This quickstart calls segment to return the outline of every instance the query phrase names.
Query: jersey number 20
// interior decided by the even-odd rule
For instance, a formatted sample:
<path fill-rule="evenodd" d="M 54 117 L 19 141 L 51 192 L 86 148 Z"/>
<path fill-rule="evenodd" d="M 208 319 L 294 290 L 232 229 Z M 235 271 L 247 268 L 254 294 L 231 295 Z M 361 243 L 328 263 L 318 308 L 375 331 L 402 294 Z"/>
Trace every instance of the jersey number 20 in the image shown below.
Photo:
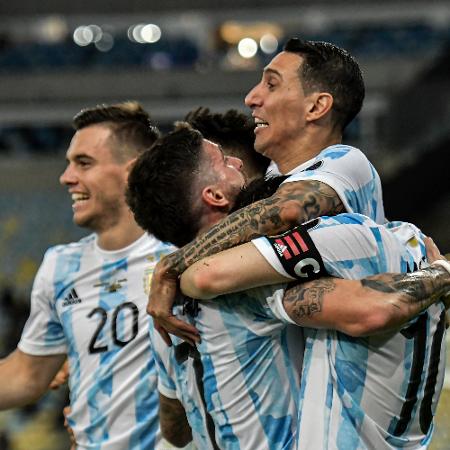
<path fill-rule="evenodd" d="M 131 302 L 125 302 L 115 308 L 112 312 L 108 311 L 101 307 L 97 307 L 90 312 L 87 317 L 90 318 L 96 315 L 100 317 L 100 321 L 89 343 L 89 353 L 93 354 L 105 352 L 109 350 L 107 345 L 100 345 L 97 341 L 101 332 L 107 323 L 108 313 L 112 314 L 111 327 L 112 339 L 114 344 L 120 347 L 123 347 L 136 338 L 138 331 L 138 321 L 139 311 L 137 306 Z M 127 310 L 131 311 L 131 333 L 128 339 L 121 339 L 118 334 L 118 323 L 117 323 L 119 315 L 123 310 Z"/>

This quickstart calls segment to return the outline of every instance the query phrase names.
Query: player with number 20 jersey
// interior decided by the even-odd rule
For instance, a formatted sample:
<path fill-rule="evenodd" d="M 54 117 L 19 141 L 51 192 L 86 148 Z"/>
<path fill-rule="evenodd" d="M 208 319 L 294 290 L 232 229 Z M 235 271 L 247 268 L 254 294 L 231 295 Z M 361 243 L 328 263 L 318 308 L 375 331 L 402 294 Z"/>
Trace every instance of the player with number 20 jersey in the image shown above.
<path fill-rule="evenodd" d="M 139 450 L 154 448 L 159 438 L 157 381 L 154 359 L 149 338 L 149 323 L 145 308 L 147 301 L 145 283 L 158 259 L 174 249 L 146 234 L 125 249 L 114 251 L 105 251 L 98 247 L 95 235 L 91 235 L 75 243 L 53 247 L 47 251 L 34 283 L 32 294 L 30 315 L 18 347 L 24 352 L 34 355 L 68 354 L 70 369 L 70 390 L 72 411 L 69 418 L 79 449 L 116 450 L 132 449 Z"/>

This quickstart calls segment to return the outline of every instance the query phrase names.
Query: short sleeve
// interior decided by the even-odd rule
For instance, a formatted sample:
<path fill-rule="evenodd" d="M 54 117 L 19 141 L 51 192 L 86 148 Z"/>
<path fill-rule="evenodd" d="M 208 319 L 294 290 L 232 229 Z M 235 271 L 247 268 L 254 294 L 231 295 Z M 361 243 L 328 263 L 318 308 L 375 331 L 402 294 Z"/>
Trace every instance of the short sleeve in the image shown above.
<path fill-rule="evenodd" d="M 321 182 L 331 187 L 340 198 L 347 212 L 353 212 L 363 214 L 381 224 L 385 222 L 381 183 L 378 173 L 364 154 L 354 147 L 337 145 L 330 147 L 322 152 L 308 164 L 294 171 L 284 183 L 306 180 L 313 180 Z"/>
<path fill-rule="evenodd" d="M 172 355 L 173 351 L 173 347 L 168 347 L 159 334 L 153 327 L 153 323 L 150 326 L 150 338 L 158 375 L 158 389 L 161 394 L 168 398 L 177 399 L 176 390 L 176 385 L 174 380 L 175 374 L 173 368 Z"/>
<path fill-rule="evenodd" d="M 18 348 L 25 353 L 33 355 L 49 355 L 67 353 L 67 347 L 66 340 L 63 328 L 55 307 L 54 288 L 51 280 L 55 265 L 55 259 L 52 250 L 48 250 L 35 278 L 31 294 L 30 314 L 25 326 L 19 343 Z"/>

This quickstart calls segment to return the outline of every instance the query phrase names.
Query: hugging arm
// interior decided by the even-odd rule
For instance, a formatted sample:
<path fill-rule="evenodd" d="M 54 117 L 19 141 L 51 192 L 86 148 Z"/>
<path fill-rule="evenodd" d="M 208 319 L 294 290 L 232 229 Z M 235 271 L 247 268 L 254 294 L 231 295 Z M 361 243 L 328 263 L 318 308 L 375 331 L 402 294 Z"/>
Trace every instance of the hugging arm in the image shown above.
<path fill-rule="evenodd" d="M 285 310 L 292 321 L 299 325 L 317 328 L 325 328 L 336 329 L 354 337 L 370 335 L 400 328 L 411 319 L 437 301 L 444 299 L 447 309 L 450 305 L 450 274 L 441 265 L 431 265 L 430 267 L 408 274 L 399 274 L 387 273 L 373 276 L 360 280 L 346 280 L 327 277 L 294 286 L 286 291 L 283 300 Z"/>
<path fill-rule="evenodd" d="M 327 277 L 292 286 L 284 294 L 282 304 L 291 321 L 299 325 L 317 328 L 333 328 L 354 336 L 363 336 L 398 328 L 432 304 L 444 297 L 448 308 L 450 299 L 450 275 L 444 267 L 438 264 L 409 274 L 397 274 L 387 273 L 373 276 L 360 280 L 349 280 Z M 259 286 L 291 281 L 273 269 L 251 242 L 198 261 L 186 270 L 179 281 L 184 295 L 199 299 L 210 299 L 222 294 L 235 292 Z M 433 243 L 426 241 L 429 261 L 442 260 L 442 255 L 432 247 Z"/>
<path fill-rule="evenodd" d="M 231 214 L 214 226 L 206 233 L 175 252 L 163 258 L 157 265 L 153 274 L 151 290 L 147 311 L 155 319 L 155 327 L 162 335 L 166 342 L 170 343 L 168 332 L 176 334 L 185 339 L 190 337 L 193 341 L 198 338 L 194 328 L 173 316 L 172 308 L 178 285 L 178 277 L 191 265 L 200 259 L 248 241 L 255 237 L 265 235 L 273 235 L 289 229 L 298 224 L 321 215 L 334 215 L 343 211 L 344 207 L 336 192 L 329 185 L 313 180 L 304 180 L 282 184 L 272 196 L 249 205 Z"/>

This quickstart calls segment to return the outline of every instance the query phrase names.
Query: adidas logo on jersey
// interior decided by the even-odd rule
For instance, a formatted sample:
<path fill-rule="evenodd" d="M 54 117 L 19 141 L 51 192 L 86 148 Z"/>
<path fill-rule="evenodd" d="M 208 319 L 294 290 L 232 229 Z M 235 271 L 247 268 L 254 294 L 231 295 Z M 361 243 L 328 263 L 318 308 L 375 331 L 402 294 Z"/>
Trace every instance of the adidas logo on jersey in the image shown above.
<path fill-rule="evenodd" d="M 75 288 L 72 288 L 69 293 L 64 299 L 62 306 L 65 307 L 76 304 L 81 303 L 82 300 L 79 298 Z"/>
<path fill-rule="evenodd" d="M 287 249 L 287 246 L 280 244 L 276 242 L 274 243 L 273 244 L 274 249 L 275 248 L 278 253 L 280 257 L 282 257 L 284 253 Z"/>

